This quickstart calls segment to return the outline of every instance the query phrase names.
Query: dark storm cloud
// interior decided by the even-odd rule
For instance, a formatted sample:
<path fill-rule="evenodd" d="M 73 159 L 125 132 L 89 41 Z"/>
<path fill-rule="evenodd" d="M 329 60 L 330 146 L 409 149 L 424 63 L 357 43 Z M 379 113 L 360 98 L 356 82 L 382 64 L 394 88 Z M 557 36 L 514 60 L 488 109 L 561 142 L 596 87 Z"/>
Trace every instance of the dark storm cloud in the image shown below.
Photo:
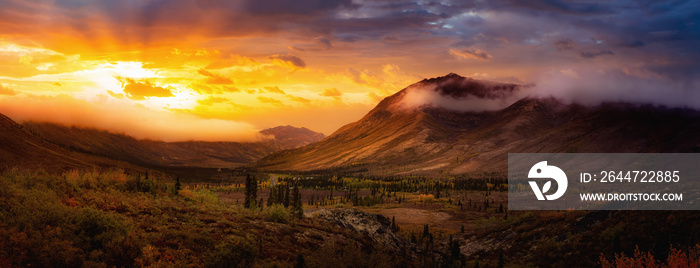
<path fill-rule="evenodd" d="M 318 31 L 323 32 L 332 32 L 344 41 L 353 42 L 360 40 L 383 38 L 385 34 L 396 33 L 430 33 L 434 31 L 438 21 L 448 19 L 459 14 L 463 11 L 457 8 L 451 8 L 441 5 L 428 6 L 414 3 L 409 5 L 402 6 L 398 5 L 378 5 L 373 2 L 365 2 L 363 7 L 355 10 L 347 10 L 338 13 L 347 15 L 334 16 L 319 18 L 319 24 L 313 27 Z"/>
<path fill-rule="evenodd" d="M 253 0 L 249 1 L 246 1 L 242 4 L 243 10 L 251 14 L 266 15 L 287 15 L 291 14 L 298 15 L 303 15 L 307 16 L 311 14 L 315 14 L 338 9 L 342 7 L 347 8 L 351 8 L 358 7 L 349 0 L 299 0 L 295 1 L 277 0 Z"/>
<path fill-rule="evenodd" d="M 523 3 L 519 1 L 489 1 L 479 4 L 471 10 L 496 12 L 504 16 L 494 16 L 488 23 L 465 26 L 453 25 L 454 28 L 437 30 L 437 33 L 448 35 L 458 33 L 463 40 L 459 45 L 490 47 L 497 47 L 503 45 L 495 38 L 500 37 L 508 40 L 509 44 L 530 47 L 545 43 L 553 44 L 551 52 L 542 48 L 537 52 L 544 56 L 556 51 L 566 55 L 563 51 L 578 49 L 579 56 L 586 58 L 595 58 L 612 55 L 617 57 L 604 57 L 608 60 L 617 60 L 621 66 L 626 61 L 643 58 L 644 72 L 650 72 L 659 77 L 685 80 L 684 84 L 697 83 L 695 75 L 685 70 L 697 70 L 700 65 L 700 54 L 697 49 L 700 45 L 700 5 L 698 1 L 647 2 L 633 1 L 596 2 L 586 1 L 540 1 Z M 495 58 L 499 58 L 498 50 L 488 49 Z M 511 47 L 510 52 L 523 51 L 515 47 Z"/>
<path fill-rule="evenodd" d="M 0 12 L 0 18 L 8 20 L 15 19 L 16 24 L 32 20 L 37 21 L 46 15 L 65 20 L 70 26 L 85 32 L 96 34 L 85 20 L 96 15 L 105 17 L 112 31 L 127 33 L 137 29 L 153 35 L 157 34 L 156 27 L 160 30 L 170 27 L 179 29 L 195 27 L 205 24 L 209 30 L 206 34 L 233 36 L 255 32 L 284 31 L 292 29 L 303 29 L 309 33 L 316 34 L 320 32 L 359 39 L 407 31 L 423 31 L 438 35 L 459 35 L 467 39 L 474 35 L 492 30 L 482 17 L 478 16 L 478 12 L 503 12 L 541 19 L 542 24 L 554 23 L 560 29 L 576 34 L 577 30 L 593 30 L 608 38 L 618 36 L 617 44 L 637 47 L 652 41 L 698 40 L 698 3 L 694 1 L 677 1 L 658 3 L 647 3 L 635 1 L 598 2 L 594 1 L 565 1 L 543 0 L 523 2 L 519 1 L 451 1 L 429 2 L 327 0 L 306 0 L 298 1 L 264 0 L 228 1 L 221 0 L 123 1 L 102 0 L 98 1 L 58 0 L 53 3 L 8 0 L 2 2 L 3 8 Z M 467 31 L 460 25 L 445 26 L 446 21 L 460 17 L 461 22 L 477 28 Z M 513 32 L 535 26 L 532 21 L 522 21 L 518 24 L 512 24 Z M 463 16 L 474 11 L 477 16 Z M 536 28 L 525 33 L 537 32 Z M 570 39 L 577 40 L 576 36 L 569 36 Z"/>
<path fill-rule="evenodd" d="M 566 38 L 557 41 L 553 43 L 554 47 L 555 47 L 560 51 L 573 49 L 575 45 L 575 42 L 572 40 L 568 38 Z"/>
<path fill-rule="evenodd" d="M 460 59 L 469 59 L 484 60 L 488 60 L 492 58 L 492 56 L 485 51 L 482 50 L 477 48 L 466 48 L 462 49 L 450 49 L 449 52 L 450 54 L 454 55 Z"/>
<path fill-rule="evenodd" d="M 603 50 L 599 51 L 587 51 L 581 52 L 581 56 L 584 58 L 593 58 L 604 55 L 615 55 L 612 51 L 608 50 Z"/>
<path fill-rule="evenodd" d="M 299 45 L 292 46 L 288 47 L 293 50 L 298 52 L 315 51 L 321 51 L 330 49 L 333 47 L 331 41 L 328 37 L 317 37 L 307 43 Z"/>
<path fill-rule="evenodd" d="M 512 0 L 504 1 L 503 5 L 514 7 L 518 9 L 531 10 L 539 12 L 546 12 L 566 14 L 585 15 L 590 15 L 614 13 L 615 11 L 606 2 L 586 1 L 569 1 L 547 0 L 521 1 Z"/>
<path fill-rule="evenodd" d="M 633 48 L 637 47 L 641 47 L 645 45 L 645 43 L 639 40 L 635 40 L 633 41 L 625 41 L 618 43 L 622 46 L 625 47 Z"/>

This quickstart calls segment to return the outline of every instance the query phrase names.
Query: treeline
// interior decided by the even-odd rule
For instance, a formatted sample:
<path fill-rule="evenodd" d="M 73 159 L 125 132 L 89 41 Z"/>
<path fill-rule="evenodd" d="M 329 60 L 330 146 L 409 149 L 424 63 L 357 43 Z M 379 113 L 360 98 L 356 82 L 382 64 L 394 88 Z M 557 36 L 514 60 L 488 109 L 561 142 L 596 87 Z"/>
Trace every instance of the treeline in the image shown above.
<path fill-rule="evenodd" d="M 320 175 L 322 176 L 295 178 L 279 178 L 280 182 L 285 182 L 293 180 L 303 188 L 310 189 L 331 189 L 348 191 L 352 192 L 364 189 L 369 189 L 373 195 L 378 192 L 413 192 L 425 194 L 434 194 L 436 198 L 440 198 L 445 191 L 507 191 L 507 179 L 503 178 L 479 178 L 475 179 L 466 177 L 454 179 L 439 180 L 422 177 L 407 178 L 405 177 L 376 177 L 370 176 L 366 177 L 362 176 L 355 178 L 333 175 Z"/>
<path fill-rule="evenodd" d="M 255 177 L 248 174 L 245 180 L 245 189 L 244 208 L 255 208 L 257 207 L 262 208 L 263 206 L 272 207 L 276 205 L 280 205 L 287 209 L 291 207 L 292 213 L 294 217 L 301 218 L 303 217 L 302 198 L 299 188 L 299 180 L 293 181 L 288 181 L 283 184 L 278 184 L 270 187 L 270 192 L 266 204 L 264 198 L 257 199 L 258 180 Z"/>
<path fill-rule="evenodd" d="M 349 177 L 328 174 L 323 176 L 305 177 L 278 177 L 278 186 L 272 187 L 267 206 L 276 202 L 283 202 L 287 208 L 289 203 L 293 204 L 297 201 L 289 201 L 284 193 L 295 187 L 303 189 L 315 190 L 306 196 L 304 203 L 310 206 L 324 206 L 340 204 L 351 204 L 355 206 L 372 206 L 389 202 L 395 202 L 400 203 L 407 202 L 406 193 L 412 193 L 435 199 L 447 198 L 449 203 L 457 205 L 461 209 L 486 210 L 494 205 L 494 200 L 488 197 L 494 192 L 507 191 L 507 180 L 503 178 L 474 178 L 465 177 L 454 179 L 430 179 L 423 177 L 410 178 L 406 177 L 377 177 L 371 176 Z M 455 199 L 454 204 L 451 195 L 459 191 L 477 191 L 483 193 L 483 197 L 474 196 L 475 200 L 469 199 Z M 504 212 L 502 205 L 496 204 L 495 212 Z M 326 189 L 329 193 L 317 192 Z"/>

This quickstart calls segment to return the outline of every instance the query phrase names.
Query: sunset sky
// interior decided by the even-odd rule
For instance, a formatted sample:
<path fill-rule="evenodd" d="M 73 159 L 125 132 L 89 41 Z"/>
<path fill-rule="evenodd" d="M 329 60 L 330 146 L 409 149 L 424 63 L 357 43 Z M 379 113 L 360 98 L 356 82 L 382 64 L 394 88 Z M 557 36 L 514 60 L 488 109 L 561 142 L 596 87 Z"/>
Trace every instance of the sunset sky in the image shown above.
<path fill-rule="evenodd" d="M 661 3 L 640 1 L 527 1 L 528 5 L 515 1 L 424 1 L 304 0 L 299 1 L 147 0 L 0 0 L 0 112 L 18 121 L 33 120 L 100 128 L 144 138 L 174 140 L 254 140 L 256 131 L 279 125 L 303 126 L 327 134 L 367 113 L 379 100 L 419 80 L 454 73 L 479 79 L 536 85 L 539 93 L 563 96 L 604 95 L 609 100 L 628 100 L 680 106 L 700 107 L 700 96 L 696 91 L 700 66 L 700 3 L 696 1 L 665 1 Z"/>

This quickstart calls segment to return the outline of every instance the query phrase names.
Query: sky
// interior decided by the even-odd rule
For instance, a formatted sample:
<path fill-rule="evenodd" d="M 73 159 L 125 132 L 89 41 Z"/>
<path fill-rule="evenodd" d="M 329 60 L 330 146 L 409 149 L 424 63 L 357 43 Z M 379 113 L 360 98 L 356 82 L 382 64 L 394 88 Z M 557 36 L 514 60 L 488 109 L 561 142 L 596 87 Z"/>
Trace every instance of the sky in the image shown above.
<path fill-rule="evenodd" d="M 215 0 L 0 0 L 0 112 L 18 121 L 47 121 L 68 125 L 99 128 L 143 138 L 164 140 L 255 141 L 259 130 L 280 125 L 302 126 L 328 135 L 340 127 L 361 118 L 382 99 L 419 80 L 454 73 L 478 79 L 534 85 L 532 95 L 549 95 L 589 104 L 604 101 L 628 101 L 700 108 L 699 78 L 700 64 L 700 2 L 696 1 L 426 1 L 306 0 L 290 1 L 268 0 L 233 1 Z"/>

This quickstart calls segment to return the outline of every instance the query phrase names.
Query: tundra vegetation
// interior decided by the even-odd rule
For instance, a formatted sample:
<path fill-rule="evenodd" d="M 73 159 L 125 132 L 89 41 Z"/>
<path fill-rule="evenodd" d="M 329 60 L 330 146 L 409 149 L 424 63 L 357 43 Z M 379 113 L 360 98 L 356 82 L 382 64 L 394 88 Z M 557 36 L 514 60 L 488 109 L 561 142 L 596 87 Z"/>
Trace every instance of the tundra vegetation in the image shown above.
<path fill-rule="evenodd" d="M 275 174 L 274 182 L 265 174 L 246 171 L 225 181 L 196 181 L 154 173 L 127 174 L 122 170 L 69 171 L 62 173 L 52 173 L 36 170 L 9 169 L 0 174 L 0 267 L 231 267 L 510 267 L 561 266 L 646 267 L 698 267 L 697 235 L 700 231 L 700 218 L 696 212 L 512 211 L 507 210 L 506 181 L 501 174 L 485 173 L 439 178 L 411 176 L 379 177 L 338 174 Z M 348 209 L 383 215 L 378 218 L 336 219 L 324 212 Z M 381 226 L 381 231 L 367 232 L 373 226 Z"/>

